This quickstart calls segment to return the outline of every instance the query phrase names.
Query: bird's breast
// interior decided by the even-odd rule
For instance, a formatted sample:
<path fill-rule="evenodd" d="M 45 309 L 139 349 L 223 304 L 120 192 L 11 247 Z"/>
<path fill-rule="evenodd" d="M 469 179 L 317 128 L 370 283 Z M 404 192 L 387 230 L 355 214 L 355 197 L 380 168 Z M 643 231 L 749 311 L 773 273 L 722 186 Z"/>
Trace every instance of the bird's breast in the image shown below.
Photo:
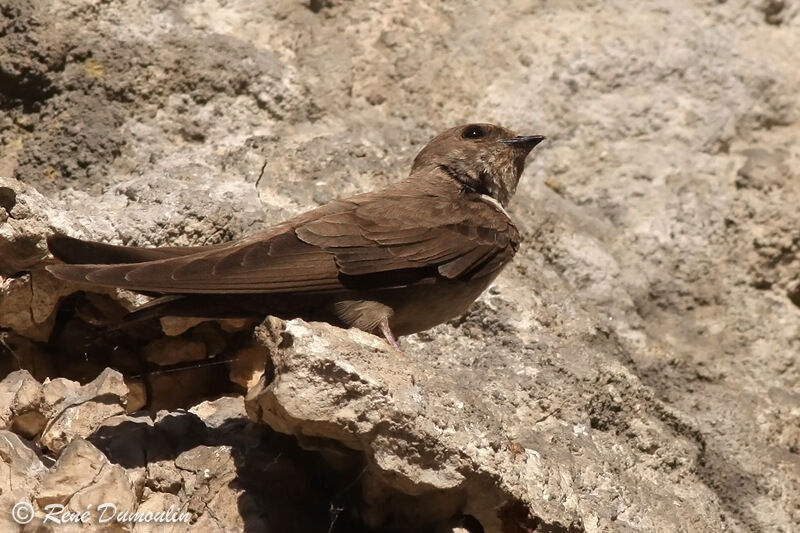
<path fill-rule="evenodd" d="M 470 306 L 491 283 L 496 276 L 490 275 L 481 278 L 465 281 L 440 280 L 431 285 L 412 287 L 399 292 L 383 300 L 386 305 L 392 309 L 393 313 L 389 320 L 390 327 L 395 334 L 399 336 L 415 333 L 429 329 L 464 314 Z"/>

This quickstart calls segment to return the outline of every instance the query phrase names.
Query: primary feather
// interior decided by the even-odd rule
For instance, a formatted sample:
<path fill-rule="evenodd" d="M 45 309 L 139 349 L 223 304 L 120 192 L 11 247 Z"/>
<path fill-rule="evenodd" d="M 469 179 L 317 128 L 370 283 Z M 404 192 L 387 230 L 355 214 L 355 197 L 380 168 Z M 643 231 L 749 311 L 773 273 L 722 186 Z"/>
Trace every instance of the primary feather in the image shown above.
<path fill-rule="evenodd" d="M 359 277 L 392 271 L 417 271 L 417 276 L 406 277 L 402 284 L 409 285 L 429 277 L 433 266 L 443 278 L 453 279 L 488 275 L 502 264 L 488 261 L 495 256 L 513 254 L 514 248 L 508 237 L 497 235 L 514 230 L 509 221 L 490 206 L 470 201 L 467 209 L 444 198 L 433 196 L 414 199 L 414 217 L 399 208 L 388 212 L 386 206 L 402 206 L 409 198 L 403 195 L 392 196 L 384 193 L 370 193 L 345 201 L 335 202 L 237 242 L 213 247 L 189 248 L 125 248 L 60 237 L 54 240 L 54 255 L 73 263 L 92 262 L 88 264 L 56 265 L 47 268 L 57 277 L 68 280 L 166 294 L 197 293 L 260 293 L 350 290 L 358 286 Z M 387 279 L 382 287 L 397 286 L 394 281 Z M 472 229 L 477 222 L 479 230 Z"/>

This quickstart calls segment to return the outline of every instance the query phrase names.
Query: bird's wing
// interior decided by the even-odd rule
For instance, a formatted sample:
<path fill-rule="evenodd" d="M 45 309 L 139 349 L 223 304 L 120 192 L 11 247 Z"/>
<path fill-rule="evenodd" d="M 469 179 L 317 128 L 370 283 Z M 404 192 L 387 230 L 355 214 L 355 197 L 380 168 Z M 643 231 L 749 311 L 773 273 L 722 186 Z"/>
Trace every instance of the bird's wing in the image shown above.
<path fill-rule="evenodd" d="M 355 204 L 353 209 L 335 213 L 310 221 L 296 228 L 295 232 L 302 241 L 315 245 L 334 255 L 340 274 L 353 277 L 411 268 L 433 267 L 440 276 L 451 279 L 477 277 L 489 274 L 501 267 L 514 255 L 519 242 L 518 232 L 506 214 L 483 201 L 451 200 L 437 196 L 416 196 L 412 197 L 379 197 Z"/>
<path fill-rule="evenodd" d="M 171 294 L 198 293 L 253 293 L 308 292 L 397 287 L 420 282 L 438 276 L 451 279 L 467 279 L 495 273 L 514 255 L 518 242 L 518 235 L 508 216 L 484 202 L 459 200 L 460 204 L 437 196 L 390 196 L 373 193 L 333 203 L 240 241 L 198 252 L 145 262 L 113 265 L 56 265 L 47 268 L 59 278 L 121 288 Z"/>

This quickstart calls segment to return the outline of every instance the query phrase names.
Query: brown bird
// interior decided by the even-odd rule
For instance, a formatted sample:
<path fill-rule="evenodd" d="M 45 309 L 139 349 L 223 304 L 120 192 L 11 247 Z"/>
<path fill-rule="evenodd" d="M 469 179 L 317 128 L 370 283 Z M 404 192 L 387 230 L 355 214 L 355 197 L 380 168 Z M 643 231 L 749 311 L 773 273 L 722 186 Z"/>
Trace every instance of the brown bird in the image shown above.
<path fill-rule="evenodd" d="M 409 177 L 384 189 L 334 201 L 238 241 L 213 246 L 147 248 L 115 246 L 56 235 L 47 241 L 54 256 L 70 264 L 47 267 L 56 278 L 98 286 L 124 288 L 162 296 L 133 313 L 131 317 L 186 316 L 207 318 L 262 317 L 269 314 L 288 319 L 320 320 L 381 335 L 396 349 L 396 337 L 425 330 L 464 313 L 514 256 L 521 238 L 505 208 L 515 191 L 528 154 L 544 136 L 517 136 L 505 128 L 489 124 L 472 124 L 447 130 L 428 143 L 415 158 Z"/>

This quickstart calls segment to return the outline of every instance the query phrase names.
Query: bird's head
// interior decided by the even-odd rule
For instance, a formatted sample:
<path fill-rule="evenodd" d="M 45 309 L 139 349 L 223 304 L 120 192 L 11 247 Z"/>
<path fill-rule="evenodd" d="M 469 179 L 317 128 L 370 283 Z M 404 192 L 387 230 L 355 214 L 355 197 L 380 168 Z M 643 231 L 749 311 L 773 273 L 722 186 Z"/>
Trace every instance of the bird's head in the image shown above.
<path fill-rule="evenodd" d="M 518 182 L 523 171 L 526 158 L 530 151 L 543 140 L 544 136 L 518 136 L 509 130 L 492 124 L 480 123 L 454 127 L 442 133 L 430 141 L 419 153 L 414 160 L 411 173 L 413 177 L 416 173 L 437 170 L 442 172 L 444 176 L 457 182 L 464 192 L 484 194 L 491 197 L 506 206 L 515 192 Z"/>

